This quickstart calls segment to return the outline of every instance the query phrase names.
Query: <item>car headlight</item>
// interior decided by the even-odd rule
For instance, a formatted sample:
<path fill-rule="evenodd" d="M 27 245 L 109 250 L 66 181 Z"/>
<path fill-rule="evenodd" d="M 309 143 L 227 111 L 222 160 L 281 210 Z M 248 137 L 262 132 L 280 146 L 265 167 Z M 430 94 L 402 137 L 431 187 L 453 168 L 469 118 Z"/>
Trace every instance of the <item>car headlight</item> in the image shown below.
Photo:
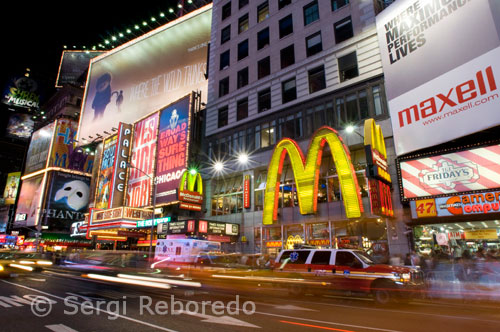
<path fill-rule="evenodd" d="M 52 262 L 48 261 L 37 261 L 37 265 L 52 265 Z"/>
<path fill-rule="evenodd" d="M 4 269 L 4 268 L 1 264 L 0 266 L 0 271 L 3 271 Z"/>
<path fill-rule="evenodd" d="M 410 281 L 411 277 L 410 273 L 402 273 L 401 276 L 401 281 L 406 282 Z"/>

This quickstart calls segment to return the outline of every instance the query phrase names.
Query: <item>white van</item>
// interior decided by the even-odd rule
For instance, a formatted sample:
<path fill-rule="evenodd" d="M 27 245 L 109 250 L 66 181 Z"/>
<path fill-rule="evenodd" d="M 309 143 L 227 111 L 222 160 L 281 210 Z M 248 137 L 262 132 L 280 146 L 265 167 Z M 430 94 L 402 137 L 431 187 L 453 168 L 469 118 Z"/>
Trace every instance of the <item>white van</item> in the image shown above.
<path fill-rule="evenodd" d="M 152 267 L 159 267 L 166 266 L 172 263 L 194 263 L 199 254 L 203 252 L 221 252 L 221 245 L 219 242 L 193 239 L 159 239 L 156 245 L 154 261 Z"/>

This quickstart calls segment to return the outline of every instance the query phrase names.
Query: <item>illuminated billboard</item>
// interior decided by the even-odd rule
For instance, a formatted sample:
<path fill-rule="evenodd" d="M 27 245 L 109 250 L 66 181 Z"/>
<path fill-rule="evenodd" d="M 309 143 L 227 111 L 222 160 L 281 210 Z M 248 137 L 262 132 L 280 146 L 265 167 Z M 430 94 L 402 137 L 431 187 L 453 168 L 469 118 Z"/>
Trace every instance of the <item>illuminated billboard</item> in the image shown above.
<path fill-rule="evenodd" d="M 105 53 L 104 51 L 97 51 L 79 50 L 75 51 L 65 50 L 62 54 L 56 83 L 56 87 L 59 88 L 69 84 L 80 86 L 85 84 L 86 76 L 90 64 L 90 60 Z"/>
<path fill-rule="evenodd" d="M 47 198 L 43 215 L 44 219 L 43 224 L 49 225 L 51 230 L 69 230 L 72 223 L 84 219 L 84 213 L 88 211 L 89 195 L 90 177 L 70 173 L 58 172 L 52 172 Z"/>
<path fill-rule="evenodd" d="M 14 223 L 14 227 L 31 226 L 35 226 L 37 223 L 40 216 L 42 207 L 41 205 L 43 197 L 42 193 L 43 193 L 45 184 L 44 180 L 45 174 L 42 174 L 23 180 L 22 183 L 18 201 L 15 219 Z"/>
<path fill-rule="evenodd" d="M 24 174 L 28 174 L 45 168 L 47 163 L 48 156 L 50 151 L 50 147 L 54 131 L 55 126 L 55 122 L 54 122 L 40 129 L 33 133 L 29 146 L 26 158 L 26 162 Z"/>
<path fill-rule="evenodd" d="M 404 159 L 399 162 L 400 179 L 402 188 L 402 199 L 404 200 L 466 192 L 490 189 L 500 188 L 500 145 L 494 145 L 485 147 L 415 159 Z"/>
<path fill-rule="evenodd" d="M 97 145 L 95 152 L 95 157 L 92 170 L 92 177 L 93 181 L 91 181 L 90 188 L 89 207 L 94 207 L 94 205 L 96 194 L 96 190 L 98 182 L 98 178 L 100 173 L 100 169 L 102 153 L 103 149 L 103 144 L 102 142 Z"/>
<path fill-rule="evenodd" d="M 116 151 L 117 135 L 114 135 L 104 140 L 102 152 L 101 161 L 99 168 L 94 206 L 99 209 L 105 209 L 109 208 L 109 201 L 111 193 L 111 189 L 114 168 L 114 164 Z"/>
<path fill-rule="evenodd" d="M 200 90 L 202 95 L 206 100 L 207 92 L 207 81 L 205 77 L 207 56 L 211 27 L 211 5 L 207 5 L 111 51 L 91 60 L 80 121 L 78 137 L 79 144 L 84 144 L 98 133 L 103 136 L 105 132 L 117 127 L 119 121 L 131 123 L 173 102 L 194 90 Z"/>
<path fill-rule="evenodd" d="M 30 138 L 34 129 L 34 122 L 31 115 L 22 113 L 18 113 L 10 116 L 6 129 L 6 136 L 15 138 L 20 139 L 26 140 Z"/>
<path fill-rule="evenodd" d="M 5 200 L 5 204 L 8 205 L 15 204 L 15 201 L 17 196 L 19 185 L 20 180 L 21 172 L 15 172 L 11 173 L 8 173 L 7 180 L 5 188 L 3 197 Z"/>
<path fill-rule="evenodd" d="M 190 118 L 190 96 L 186 97 L 175 103 L 167 107 L 160 112 L 159 125 L 158 151 L 156 162 L 156 200 L 157 204 L 173 202 L 177 200 L 177 191 L 181 177 L 186 169 L 187 165 Z"/>
<path fill-rule="evenodd" d="M 129 169 L 127 192 L 127 206 L 134 207 L 141 207 L 151 205 L 152 181 L 154 174 L 154 162 L 156 154 L 156 147 L 158 132 L 159 113 L 157 112 L 136 123 L 134 127 L 134 133 L 130 164 L 133 165 Z"/>
<path fill-rule="evenodd" d="M 40 96 L 38 90 L 38 85 L 36 81 L 30 78 L 25 76 L 21 76 L 13 79 L 11 81 L 7 86 L 4 92 L 2 102 L 9 106 L 13 106 L 31 109 L 38 109 L 40 105 Z"/>
<path fill-rule="evenodd" d="M 500 92 L 498 88 L 500 73 L 500 43 L 499 34 L 500 10 L 498 0 L 469 1 L 405 0 L 398 0 L 375 17 L 381 54 L 396 150 L 398 156 L 499 125 Z"/>

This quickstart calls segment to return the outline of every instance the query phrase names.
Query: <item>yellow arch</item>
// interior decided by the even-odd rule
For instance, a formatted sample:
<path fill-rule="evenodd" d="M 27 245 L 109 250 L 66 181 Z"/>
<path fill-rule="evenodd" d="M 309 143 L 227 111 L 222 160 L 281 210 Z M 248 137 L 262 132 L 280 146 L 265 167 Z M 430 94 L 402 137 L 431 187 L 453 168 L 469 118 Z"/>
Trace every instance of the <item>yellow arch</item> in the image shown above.
<path fill-rule="evenodd" d="M 364 125 L 364 145 L 370 145 L 372 149 L 376 150 L 387 160 L 387 155 L 384 137 L 380 125 L 377 125 L 374 119 L 366 119 Z"/>
<path fill-rule="evenodd" d="M 325 143 L 329 145 L 339 178 L 340 185 L 347 217 L 352 218 L 360 217 L 363 210 L 359 187 L 348 149 L 344 144 L 334 129 L 324 126 L 317 130 L 312 138 L 306 160 L 302 151 L 294 140 L 287 138 L 282 139 L 275 147 L 269 166 L 264 199 L 263 224 L 271 224 L 277 219 L 279 187 L 284 161 L 287 154 L 289 156 L 297 188 L 298 201 L 301 214 L 311 214 L 317 212 L 317 200 L 319 176 L 323 150 Z"/>
<path fill-rule="evenodd" d="M 192 192 L 196 191 L 197 192 L 201 195 L 203 195 L 203 189 L 202 178 L 200 173 L 197 173 L 194 175 L 189 172 L 189 170 L 185 170 L 183 174 L 182 175 L 181 180 L 179 186 L 179 191 L 184 191 L 186 186 L 186 181 L 187 183 L 187 190 Z M 196 189 L 195 191 L 195 187 L 196 185 Z"/>

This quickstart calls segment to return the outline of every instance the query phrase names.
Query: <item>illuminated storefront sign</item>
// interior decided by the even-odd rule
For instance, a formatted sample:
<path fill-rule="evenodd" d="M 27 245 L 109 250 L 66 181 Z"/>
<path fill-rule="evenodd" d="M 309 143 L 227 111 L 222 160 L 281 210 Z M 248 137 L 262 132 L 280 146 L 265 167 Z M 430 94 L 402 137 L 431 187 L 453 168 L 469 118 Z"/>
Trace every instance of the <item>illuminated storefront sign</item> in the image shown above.
<path fill-rule="evenodd" d="M 434 196 L 447 195 L 464 192 L 469 192 L 479 190 L 500 188 L 500 145 L 492 145 L 484 147 L 410 160 L 401 159 L 399 163 L 400 178 L 402 189 L 402 200 L 408 200 Z"/>
<path fill-rule="evenodd" d="M 196 211 L 201 211 L 201 205 L 203 201 L 203 184 L 201 174 L 197 172 L 193 174 L 191 171 L 186 170 L 183 174 L 180 181 L 178 192 L 178 198 L 180 202 L 179 208 L 184 209 Z"/>
<path fill-rule="evenodd" d="M 149 210 L 127 207 L 118 207 L 113 209 L 94 211 L 91 216 L 91 223 L 93 224 L 105 222 L 119 221 L 123 220 L 130 221 L 138 221 L 146 219 L 152 219 L 152 212 L 153 211 Z"/>
<path fill-rule="evenodd" d="M 116 151 L 115 164 L 113 172 L 112 188 L 110 200 L 110 207 L 118 207 L 123 205 L 125 194 L 125 183 L 128 166 L 128 161 L 130 150 L 132 131 L 132 126 L 129 124 L 119 123 Z"/>
<path fill-rule="evenodd" d="M 292 139 L 284 138 L 276 145 L 269 165 L 265 193 L 263 216 L 263 224 L 273 224 L 277 219 L 280 183 L 281 176 L 286 155 L 289 156 L 294 175 L 301 214 L 312 214 L 317 212 L 317 205 L 319 174 L 323 151 L 325 144 L 329 145 L 338 174 L 347 218 L 355 218 L 360 217 L 363 210 L 358 184 L 348 149 L 343 143 L 335 130 L 325 126 L 315 132 L 309 147 L 306 160 L 298 144 Z"/>
<path fill-rule="evenodd" d="M 148 220 L 143 220 L 137 221 L 137 228 L 150 227 L 152 226 L 153 220 L 151 219 L 146 219 Z M 168 223 L 171 221 L 171 217 L 163 217 L 161 218 L 155 218 L 154 221 L 154 226 L 156 226 L 160 224 Z"/>
<path fill-rule="evenodd" d="M 466 241 L 467 240 L 497 240 L 498 238 L 498 234 L 496 229 L 482 229 L 478 230 L 467 230 L 464 232 Z"/>
<path fill-rule="evenodd" d="M 243 207 L 245 208 L 249 208 L 251 207 L 250 196 L 250 188 L 251 184 L 250 179 L 250 175 L 245 175 L 244 181 L 243 192 Z"/>

